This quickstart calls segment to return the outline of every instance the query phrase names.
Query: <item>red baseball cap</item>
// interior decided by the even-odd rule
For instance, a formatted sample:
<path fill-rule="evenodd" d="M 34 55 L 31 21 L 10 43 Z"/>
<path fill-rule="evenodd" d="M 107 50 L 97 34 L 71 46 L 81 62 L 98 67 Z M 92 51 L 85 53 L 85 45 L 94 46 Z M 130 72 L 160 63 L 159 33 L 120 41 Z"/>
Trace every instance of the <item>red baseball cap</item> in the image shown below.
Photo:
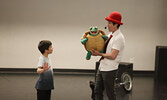
<path fill-rule="evenodd" d="M 105 17 L 105 20 L 117 23 L 118 24 L 123 25 L 123 23 L 121 21 L 122 17 L 120 13 L 118 12 L 113 12 L 108 16 L 110 17 Z"/>

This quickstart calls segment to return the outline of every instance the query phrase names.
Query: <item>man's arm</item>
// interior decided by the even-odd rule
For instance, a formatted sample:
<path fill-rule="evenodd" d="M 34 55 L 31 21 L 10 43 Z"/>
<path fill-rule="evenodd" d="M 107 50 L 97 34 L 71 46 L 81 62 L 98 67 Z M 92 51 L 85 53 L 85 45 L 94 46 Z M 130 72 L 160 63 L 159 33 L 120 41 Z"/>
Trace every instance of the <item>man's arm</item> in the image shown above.
<path fill-rule="evenodd" d="M 91 50 L 93 51 L 92 55 L 95 56 L 103 56 L 103 57 L 108 59 L 115 60 L 119 52 L 119 50 L 113 49 L 112 49 L 111 53 L 100 53 L 100 52 L 96 50 Z"/>

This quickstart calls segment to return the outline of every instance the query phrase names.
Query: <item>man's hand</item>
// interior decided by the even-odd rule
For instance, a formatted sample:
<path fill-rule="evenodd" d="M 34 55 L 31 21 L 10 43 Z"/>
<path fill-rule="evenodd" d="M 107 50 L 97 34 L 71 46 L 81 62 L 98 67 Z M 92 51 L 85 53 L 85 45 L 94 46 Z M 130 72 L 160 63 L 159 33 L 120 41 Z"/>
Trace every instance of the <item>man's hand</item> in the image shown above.
<path fill-rule="evenodd" d="M 108 59 L 115 60 L 119 52 L 119 50 L 113 49 L 112 49 L 111 53 L 101 53 L 98 51 L 93 49 L 92 52 L 93 50 L 92 55 L 95 56 L 103 56 L 103 57 Z"/>
<path fill-rule="evenodd" d="M 93 56 L 102 56 L 102 52 L 101 54 L 99 51 L 92 49 L 93 52 L 92 53 Z"/>
<path fill-rule="evenodd" d="M 43 70 L 46 71 L 52 66 L 48 66 L 48 63 L 44 63 L 43 66 Z"/>

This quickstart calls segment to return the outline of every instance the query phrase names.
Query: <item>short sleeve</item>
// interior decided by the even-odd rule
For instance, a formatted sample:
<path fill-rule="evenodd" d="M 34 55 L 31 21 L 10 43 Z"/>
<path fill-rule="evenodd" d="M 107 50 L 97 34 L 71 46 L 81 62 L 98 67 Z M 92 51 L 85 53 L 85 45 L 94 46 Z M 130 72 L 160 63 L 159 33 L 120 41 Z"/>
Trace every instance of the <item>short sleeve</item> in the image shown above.
<path fill-rule="evenodd" d="M 38 63 L 38 67 L 42 67 L 44 62 L 44 59 L 40 57 Z"/>
<path fill-rule="evenodd" d="M 123 50 L 124 44 L 124 40 L 121 38 L 119 38 L 116 40 L 115 41 L 112 48 L 120 51 L 122 48 Z"/>

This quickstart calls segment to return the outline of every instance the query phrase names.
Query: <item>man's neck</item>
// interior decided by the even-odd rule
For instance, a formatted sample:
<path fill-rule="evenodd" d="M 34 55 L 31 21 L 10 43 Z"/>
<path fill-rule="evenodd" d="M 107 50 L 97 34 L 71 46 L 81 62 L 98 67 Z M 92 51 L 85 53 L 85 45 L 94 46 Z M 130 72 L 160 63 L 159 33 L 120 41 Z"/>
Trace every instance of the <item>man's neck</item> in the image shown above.
<path fill-rule="evenodd" d="M 48 54 L 46 53 L 45 53 L 42 55 L 48 58 Z"/>

